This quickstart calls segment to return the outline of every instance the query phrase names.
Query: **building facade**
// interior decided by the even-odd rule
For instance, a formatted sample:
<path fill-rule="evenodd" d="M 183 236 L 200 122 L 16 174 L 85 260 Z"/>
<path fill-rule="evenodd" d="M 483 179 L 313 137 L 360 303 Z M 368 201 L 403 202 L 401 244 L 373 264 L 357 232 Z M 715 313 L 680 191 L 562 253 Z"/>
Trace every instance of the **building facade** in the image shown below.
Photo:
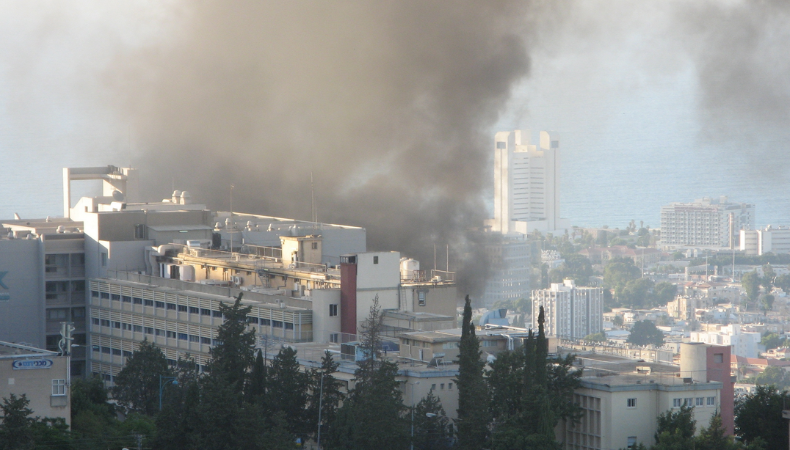
<path fill-rule="evenodd" d="M 0 229 L 7 230 L 0 239 L 0 339 L 54 351 L 58 350 L 60 326 L 61 322 L 72 322 L 75 328 L 73 336 L 75 344 L 82 346 L 86 345 L 86 279 L 84 241 L 81 223 L 60 219 L 20 220 L 0 221 Z M 73 375 L 80 376 L 85 372 L 85 347 L 76 347 L 71 362 Z"/>
<path fill-rule="evenodd" d="M 531 136 L 530 130 L 516 130 L 511 132 L 500 132 L 495 135 L 494 154 L 494 219 L 489 223 L 494 231 L 506 234 L 516 232 L 526 234 L 536 230 L 543 232 L 554 232 L 569 228 L 567 221 L 560 218 L 560 174 L 559 137 L 556 133 L 544 131 L 540 132 L 539 145 L 530 144 Z"/>
<path fill-rule="evenodd" d="M 783 254 L 790 253 L 790 227 L 784 226 L 774 227 L 769 225 L 763 229 L 754 230 L 744 229 L 740 230 L 740 250 L 744 252 L 748 255 L 762 255 L 766 253 Z"/>
<path fill-rule="evenodd" d="M 726 195 L 716 199 L 706 197 L 690 203 L 672 203 L 661 208 L 661 246 L 668 249 L 689 246 L 733 249 L 737 247 L 741 229 L 750 230 L 754 228 L 755 218 L 755 208 L 753 204 L 728 202 Z"/>
<path fill-rule="evenodd" d="M 29 346 L 0 341 L 0 399 L 6 399 L 12 394 L 18 396 L 25 395 L 29 402 L 28 407 L 33 410 L 33 416 L 64 419 L 67 425 L 71 423 L 71 395 L 69 387 L 69 361 L 67 356 L 60 356 L 56 353 Z"/>
<path fill-rule="evenodd" d="M 576 287 L 573 280 L 566 280 L 562 283 L 552 283 L 549 289 L 532 290 L 532 328 L 537 330 L 540 307 L 544 309 L 544 324 L 546 335 L 570 340 L 581 339 L 590 334 L 600 333 L 603 329 L 603 289 L 595 287 Z"/>
<path fill-rule="evenodd" d="M 522 298 L 529 298 L 530 292 L 530 246 L 527 240 L 522 236 L 503 237 L 497 233 L 488 233 L 488 240 L 485 245 L 486 258 L 489 271 L 482 298 L 482 304 L 489 309 L 498 301 L 515 300 Z"/>

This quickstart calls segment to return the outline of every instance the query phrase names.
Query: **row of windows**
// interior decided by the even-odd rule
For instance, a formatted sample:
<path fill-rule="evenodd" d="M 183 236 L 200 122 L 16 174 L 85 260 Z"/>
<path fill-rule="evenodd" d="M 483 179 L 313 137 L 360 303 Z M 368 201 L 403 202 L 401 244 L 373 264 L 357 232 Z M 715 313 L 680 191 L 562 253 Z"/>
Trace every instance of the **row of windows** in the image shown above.
<path fill-rule="evenodd" d="M 283 328 L 283 327 L 287 330 L 294 330 L 294 324 L 292 323 L 273 320 L 263 318 L 259 318 L 251 316 L 247 316 L 247 322 L 251 324 L 258 324 L 264 326 L 270 326 L 274 328 Z"/>
<path fill-rule="evenodd" d="M 91 324 L 105 327 L 143 333 L 148 335 L 159 336 L 210 345 L 216 345 L 217 341 L 207 337 L 203 337 L 182 333 L 150 327 L 146 327 L 139 325 L 134 325 L 122 322 L 96 318 L 94 317 Z M 109 353 L 103 350 L 109 347 L 102 347 L 102 353 Z M 95 345 L 93 351 L 98 351 Z"/>
<path fill-rule="evenodd" d="M 175 311 L 214 317 L 222 317 L 222 313 L 218 310 L 214 310 L 170 303 L 163 302 L 117 294 L 112 294 L 104 292 L 92 291 L 92 297 L 97 298 L 108 299 L 122 302 Z"/>
<path fill-rule="evenodd" d="M 451 382 L 449 383 L 447 383 L 447 388 L 448 390 L 452 390 L 453 388 L 453 383 Z M 440 390 L 445 390 L 445 383 L 440 383 Z M 432 384 L 431 388 L 432 390 L 436 390 L 437 386 L 437 384 Z"/>
<path fill-rule="evenodd" d="M 47 309 L 47 319 L 52 320 L 66 320 L 68 317 L 69 308 L 54 308 L 52 309 Z M 72 319 L 81 319 L 85 317 L 85 308 L 75 308 L 71 310 L 71 315 Z"/>
<path fill-rule="evenodd" d="M 677 398 L 673 399 L 673 408 L 678 408 L 682 406 L 689 407 L 715 406 L 716 402 L 716 398 L 714 395 L 709 397 L 683 398 Z"/>

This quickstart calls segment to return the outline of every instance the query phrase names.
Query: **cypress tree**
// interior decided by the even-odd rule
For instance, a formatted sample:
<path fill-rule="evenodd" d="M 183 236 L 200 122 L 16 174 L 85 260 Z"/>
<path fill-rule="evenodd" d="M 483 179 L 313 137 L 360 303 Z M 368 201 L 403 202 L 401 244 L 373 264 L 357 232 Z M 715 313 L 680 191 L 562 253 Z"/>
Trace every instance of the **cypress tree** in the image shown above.
<path fill-rule="evenodd" d="M 488 393 L 483 374 L 485 362 L 481 360 L 481 353 L 479 347 L 479 342 L 475 335 L 475 327 L 471 320 L 472 315 L 471 300 L 467 294 L 465 301 L 462 322 L 462 330 L 459 353 L 459 374 L 456 382 L 458 389 L 459 400 L 457 425 L 458 431 L 458 442 L 460 450 L 479 450 L 487 447 L 487 437 L 490 414 L 486 406 L 488 402 Z"/>

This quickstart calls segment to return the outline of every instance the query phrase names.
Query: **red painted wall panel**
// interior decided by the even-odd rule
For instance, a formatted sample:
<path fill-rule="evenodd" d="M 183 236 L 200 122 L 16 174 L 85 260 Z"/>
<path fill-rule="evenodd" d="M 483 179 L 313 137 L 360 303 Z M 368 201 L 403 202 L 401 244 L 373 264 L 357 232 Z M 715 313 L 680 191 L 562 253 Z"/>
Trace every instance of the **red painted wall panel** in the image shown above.
<path fill-rule="evenodd" d="M 356 325 L 357 301 L 356 297 L 357 279 L 357 264 L 343 263 L 340 265 L 341 279 L 341 303 L 340 307 L 341 321 L 341 333 L 357 334 Z"/>
<path fill-rule="evenodd" d="M 709 381 L 717 381 L 723 384 L 719 409 L 721 416 L 723 425 L 730 435 L 734 434 L 734 383 L 731 377 L 731 346 L 709 346 L 707 349 L 707 377 Z M 715 354 L 722 354 L 721 363 L 716 362 Z M 707 428 L 708 424 L 697 424 L 703 426 Z"/>

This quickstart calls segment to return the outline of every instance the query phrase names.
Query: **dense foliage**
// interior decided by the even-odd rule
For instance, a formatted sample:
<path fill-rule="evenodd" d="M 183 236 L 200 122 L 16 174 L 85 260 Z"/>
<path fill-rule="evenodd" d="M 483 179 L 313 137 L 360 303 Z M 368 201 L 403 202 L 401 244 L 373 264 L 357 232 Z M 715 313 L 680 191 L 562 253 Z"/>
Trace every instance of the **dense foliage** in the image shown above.
<path fill-rule="evenodd" d="M 635 322 L 631 330 L 627 342 L 632 344 L 644 346 L 645 345 L 651 345 L 660 346 L 664 344 L 664 337 L 663 332 L 658 329 L 653 322 L 646 320 Z"/>

